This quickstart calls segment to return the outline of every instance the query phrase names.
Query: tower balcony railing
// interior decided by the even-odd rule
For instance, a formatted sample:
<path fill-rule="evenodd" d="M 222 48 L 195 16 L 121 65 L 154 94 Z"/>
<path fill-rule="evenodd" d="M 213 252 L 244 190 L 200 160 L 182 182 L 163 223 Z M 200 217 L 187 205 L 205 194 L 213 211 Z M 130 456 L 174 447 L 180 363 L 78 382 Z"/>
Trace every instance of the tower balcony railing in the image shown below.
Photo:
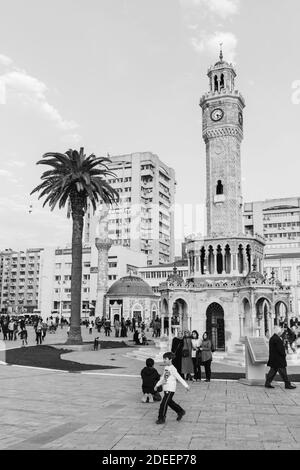
<path fill-rule="evenodd" d="M 285 286 L 275 281 L 270 279 L 266 279 L 262 280 L 249 278 L 236 278 L 234 279 L 227 279 L 213 280 L 189 279 L 180 281 L 176 281 L 172 280 L 164 282 L 159 285 L 159 290 L 162 291 L 168 289 L 174 289 L 178 288 L 188 290 L 197 290 L 218 289 L 222 290 L 227 289 L 247 287 L 255 286 L 256 289 L 260 287 L 262 288 L 271 287 L 275 292 L 280 293 L 287 293 L 291 291 L 290 286 L 286 285 Z"/>

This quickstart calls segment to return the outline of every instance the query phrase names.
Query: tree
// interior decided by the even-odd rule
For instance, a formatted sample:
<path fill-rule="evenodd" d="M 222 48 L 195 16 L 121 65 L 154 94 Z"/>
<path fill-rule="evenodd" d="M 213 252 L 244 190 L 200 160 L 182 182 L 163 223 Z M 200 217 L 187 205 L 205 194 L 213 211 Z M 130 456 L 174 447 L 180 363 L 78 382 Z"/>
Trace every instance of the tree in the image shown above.
<path fill-rule="evenodd" d="M 110 171 L 106 164 L 112 161 L 108 158 L 96 157 L 93 153 L 87 157 L 84 153 L 84 148 L 80 148 L 80 151 L 70 149 L 65 154 L 52 152 L 45 153 L 42 158 L 37 164 L 48 165 L 53 169 L 44 172 L 41 177 L 42 183 L 35 187 L 31 193 L 39 192 L 39 199 L 45 196 L 43 208 L 47 203 L 52 211 L 57 206 L 61 209 L 68 203 L 72 218 L 72 260 L 71 283 L 71 317 L 70 330 L 67 344 L 78 344 L 82 343 L 80 322 L 81 312 L 82 263 L 82 240 L 84 216 L 89 201 L 94 212 L 99 202 L 111 205 L 119 201 L 118 192 L 107 183 L 107 176 L 117 176 Z"/>

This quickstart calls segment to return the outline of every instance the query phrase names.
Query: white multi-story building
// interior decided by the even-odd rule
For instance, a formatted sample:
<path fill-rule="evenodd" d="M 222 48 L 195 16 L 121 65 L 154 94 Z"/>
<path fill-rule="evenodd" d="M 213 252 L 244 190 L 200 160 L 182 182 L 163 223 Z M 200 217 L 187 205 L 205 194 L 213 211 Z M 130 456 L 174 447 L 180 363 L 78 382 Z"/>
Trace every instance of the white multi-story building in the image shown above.
<path fill-rule="evenodd" d="M 10 249 L 0 252 L 0 313 L 24 314 L 39 313 L 46 318 L 53 314 L 61 314 L 66 317 L 70 317 L 71 309 L 71 246 L 61 248 L 29 249 L 24 252 L 17 252 Z M 144 253 L 136 252 L 122 246 L 112 246 L 108 254 L 108 288 L 120 278 L 129 274 L 135 275 L 140 267 L 147 264 L 147 257 Z M 82 274 L 82 317 L 88 316 L 95 306 L 96 297 L 98 266 L 98 252 L 95 245 L 84 245 L 83 249 Z"/>
<path fill-rule="evenodd" d="M 266 250 L 274 244 L 278 245 L 279 243 L 288 247 L 296 247 L 295 243 L 300 242 L 300 198 L 289 198 L 273 199 L 248 203 L 244 203 L 244 225 L 246 233 L 250 234 L 258 233 L 265 237 L 267 245 Z"/>
<path fill-rule="evenodd" d="M 159 293 L 159 285 L 163 282 L 165 282 L 170 275 L 174 272 L 174 263 L 170 263 L 162 265 L 150 266 L 143 267 L 138 269 L 138 273 L 140 277 L 146 281 L 151 287 L 154 293 Z M 184 260 L 176 262 L 176 268 L 177 274 L 185 280 L 188 276 L 188 260 Z"/>
<path fill-rule="evenodd" d="M 41 277 L 38 306 L 43 317 L 48 317 L 52 314 L 59 314 L 69 318 L 71 311 L 71 270 L 72 266 L 71 253 L 71 247 L 63 248 L 50 248 L 44 250 L 44 255 L 41 261 Z M 82 317 L 87 317 L 94 309 L 96 301 L 97 280 L 98 268 L 98 252 L 95 245 L 86 244 L 83 248 L 82 265 Z M 144 266 L 147 262 L 147 258 L 145 254 L 132 251 L 130 249 L 118 246 L 112 246 L 108 254 L 108 288 L 118 279 L 129 274 L 136 274 L 139 267 Z"/>
<path fill-rule="evenodd" d="M 40 275 L 40 261 L 43 254 L 43 249 L 37 248 L 19 252 L 9 249 L 0 252 L 0 311 L 3 313 L 32 313 L 38 306 L 38 299 Z"/>
<path fill-rule="evenodd" d="M 300 197 L 289 198 L 273 199 L 248 203 L 244 203 L 244 225 L 246 233 L 252 234 L 258 233 L 264 236 L 266 241 L 264 265 L 265 271 L 270 278 L 272 271 L 274 277 L 280 281 L 283 285 L 290 285 L 292 290 L 291 307 L 292 311 L 295 315 L 300 316 Z"/>
<path fill-rule="evenodd" d="M 151 265 L 172 262 L 174 258 L 174 217 L 173 210 L 176 184 L 174 170 L 166 165 L 155 155 L 150 152 L 145 152 L 118 156 L 110 156 L 111 162 L 108 167 L 117 177 L 107 180 L 118 192 L 120 196 L 118 207 L 110 209 L 109 216 L 109 236 L 115 245 L 123 246 L 147 255 L 147 264 Z M 97 216 L 93 216 L 90 207 L 85 218 L 84 237 L 85 243 L 92 243 L 97 235 Z"/>

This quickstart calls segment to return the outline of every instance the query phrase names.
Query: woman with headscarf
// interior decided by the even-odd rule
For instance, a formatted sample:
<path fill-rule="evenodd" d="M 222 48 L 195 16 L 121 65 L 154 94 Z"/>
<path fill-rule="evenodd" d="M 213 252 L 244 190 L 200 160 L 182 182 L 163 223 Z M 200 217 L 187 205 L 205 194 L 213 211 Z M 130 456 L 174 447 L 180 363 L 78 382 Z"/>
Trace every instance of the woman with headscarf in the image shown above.
<path fill-rule="evenodd" d="M 209 338 L 207 332 L 204 332 L 202 338 L 201 347 L 200 345 L 201 355 L 201 364 L 204 365 L 206 377 L 206 382 L 210 382 L 211 376 L 211 371 L 212 353 L 214 350 L 212 342 Z"/>
<path fill-rule="evenodd" d="M 172 342 L 171 351 L 175 354 L 175 358 L 172 361 L 172 363 L 175 367 L 180 375 L 182 375 L 181 369 L 182 365 L 182 358 L 183 340 L 183 336 L 182 331 L 179 330 L 176 337 L 173 338 Z"/>
<path fill-rule="evenodd" d="M 192 375 L 194 372 L 194 370 L 192 358 L 192 346 L 191 335 L 189 331 L 185 331 L 184 334 L 183 341 L 182 358 L 182 362 L 181 371 L 183 375 L 183 376 L 186 380 L 190 379 L 190 380 L 194 381 L 194 377 L 193 379 Z"/>

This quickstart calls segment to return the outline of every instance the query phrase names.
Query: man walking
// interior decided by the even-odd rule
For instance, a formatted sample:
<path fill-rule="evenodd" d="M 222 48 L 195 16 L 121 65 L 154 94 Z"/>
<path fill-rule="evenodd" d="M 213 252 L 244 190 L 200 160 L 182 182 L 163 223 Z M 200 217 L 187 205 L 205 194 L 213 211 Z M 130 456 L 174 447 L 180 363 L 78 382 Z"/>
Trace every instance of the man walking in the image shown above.
<path fill-rule="evenodd" d="M 266 377 L 265 388 L 275 388 L 270 384 L 276 375 L 278 371 L 285 384 L 285 389 L 295 389 L 297 386 L 292 385 L 288 378 L 286 369 L 287 365 L 286 358 L 286 353 L 284 345 L 280 335 L 282 332 L 281 326 L 275 326 L 273 335 L 269 341 L 269 360 L 267 365 L 271 368 L 270 369 Z"/>

